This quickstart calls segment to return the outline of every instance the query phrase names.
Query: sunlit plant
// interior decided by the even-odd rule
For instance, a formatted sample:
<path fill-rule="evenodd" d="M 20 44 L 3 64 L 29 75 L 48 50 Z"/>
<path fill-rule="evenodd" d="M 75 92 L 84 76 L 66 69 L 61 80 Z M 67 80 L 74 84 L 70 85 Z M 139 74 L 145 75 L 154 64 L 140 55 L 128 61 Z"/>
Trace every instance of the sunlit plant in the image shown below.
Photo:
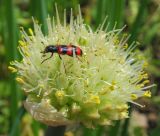
<path fill-rule="evenodd" d="M 66 15 L 64 12 L 64 19 L 63 24 L 60 20 L 57 12 L 56 18 L 50 19 L 50 16 L 47 20 L 48 34 L 44 35 L 41 30 L 41 26 L 34 19 L 34 32 L 30 28 L 28 34 L 21 28 L 22 39 L 19 42 L 19 51 L 23 58 L 21 61 L 13 61 L 9 67 L 12 72 L 17 72 L 16 80 L 20 83 L 22 89 L 25 93 L 27 97 L 26 101 L 24 102 L 24 106 L 35 119 L 44 123 L 52 126 L 65 125 L 73 123 L 81 123 L 88 127 L 93 127 L 97 125 L 110 125 L 113 121 L 128 118 L 128 102 L 141 106 L 143 106 L 134 101 L 142 96 L 149 97 L 152 95 L 148 89 L 152 87 L 152 85 L 145 86 L 149 83 L 148 75 L 144 70 L 146 63 L 136 52 L 132 52 L 135 47 L 134 44 L 128 46 L 127 42 L 128 36 L 120 34 L 123 29 L 115 29 L 108 31 L 104 26 L 105 20 L 103 23 L 95 32 L 92 28 L 84 23 L 80 11 L 75 20 L 71 13 L 69 25 L 66 21 Z M 82 49 L 83 54 L 78 60 L 76 56 L 71 57 L 66 55 L 61 55 L 62 61 L 57 54 L 54 54 L 52 58 L 41 64 L 42 60 L 43 60 L 41 51 L 44 51 L 45 47 L 49 45 L 68 45 L 73 44 Z M 47 57 L 51 56 L 47 53 Z"/>

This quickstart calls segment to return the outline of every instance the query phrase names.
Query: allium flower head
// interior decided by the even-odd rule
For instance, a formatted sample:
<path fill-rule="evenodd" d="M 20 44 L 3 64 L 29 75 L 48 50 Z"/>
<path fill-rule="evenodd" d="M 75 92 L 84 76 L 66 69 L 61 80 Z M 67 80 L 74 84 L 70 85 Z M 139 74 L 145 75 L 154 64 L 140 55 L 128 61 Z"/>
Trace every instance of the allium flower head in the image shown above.
<path fill-rule="evenodd" d="M 66 22 L 66 16 L 65 14 L 63 24 L 60 20 L 57 11 L 57 16 L 51 21 L 50 17 L 47 20 L 48 32 L 47 36 L 42 33 L 40 25 L 34 20 L 34 32 L 30 28 L 28 35 L 22 28 L 22 40 L 19 41 L 19 50 L 23 58 L 22 61 L 13 61 L 9 67 L 12 72 L 17 72 L 16 80 L 19 82 L 27 97 L 27 98 L 24 104 L 26 108 L 35 119 L 52 126 L 64 125 L 76 122 L 80 122 L 89 127 L 93 127 L 96 125 L 109 125 L 114 120 L 128 118 L 128 108 L 127 103 L 129 102 L 140 105 L 134 101 L 138 98 L 144 96 L 150 97 L 151 93 L 147 89 L 152 86 L 144 86 L 149 83 L 148 76 L 143 70 L 146 62 L 140 59 L 137 54 L 132 52 L 134 45 L 127 46 L 127 37 L 120 34 L 123 29 L 113 30 L 108 32 L 103 29 L 103 24 L 95 31 L 89 26 L 84 23 L 80 13 L 75 20 L 71 13 L 69 25 Z M 49 59 L 42 64 L 41 63 L 44 58 L 42 58 L 42 51 L 49 45 L 68 45 L 72 44 L 82 49 L 83 55 L 79 59 L 75 56 L 71 57 L 67 55 L 61 55 L 62 59 L 60 59 L 58 54 L 54 53 L 53 57 Z M 52 55 L 48 53 L 46 57 Z"/>

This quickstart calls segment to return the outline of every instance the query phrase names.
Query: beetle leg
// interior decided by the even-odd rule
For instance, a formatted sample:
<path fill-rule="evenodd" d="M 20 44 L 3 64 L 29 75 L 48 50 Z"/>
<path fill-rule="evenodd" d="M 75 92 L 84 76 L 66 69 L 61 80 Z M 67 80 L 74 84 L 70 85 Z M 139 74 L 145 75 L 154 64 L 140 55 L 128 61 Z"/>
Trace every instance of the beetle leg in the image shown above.
<path fill-rule="evenodd" d="M 66 68 L 63 61 L 61 56 L 59 55 L 61 54 L 58 54 L 60 59 L 61 59 L 65 70 L 65 74 L 66 72 Z"/>
<path fill-rule="evenodd" d="M 62 60 L 62 57 L 58 54 L 60 59 Z"/>
<path fill-rule="evenodd" d="M 50 59 L 53 55 L 53 53 L 50 54 L 52 55 L 48 58 L 44 59 L 41 63 L 41 64 L 45 62 L 46 60 Z"/>
<path fill-rule="evenodd" d="M 76 58 L 80 61 L 82 62 L 82 61 L 76 54 Z"/>

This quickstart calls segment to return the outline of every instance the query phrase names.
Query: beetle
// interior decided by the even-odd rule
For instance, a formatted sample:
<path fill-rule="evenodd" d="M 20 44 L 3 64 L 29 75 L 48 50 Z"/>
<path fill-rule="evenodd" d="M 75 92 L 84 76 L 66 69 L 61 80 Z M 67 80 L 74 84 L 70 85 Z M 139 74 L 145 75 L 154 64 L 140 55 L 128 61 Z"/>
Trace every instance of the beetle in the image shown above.
<path fill-rule="evenodd" d="M 40 52 L 44 54 L 43 55 L 44 57 L 46 53 L 51 53 L 51 56 L 49 58 L 45 59 L 41 62 L 41 64 L 52 57 L 53 57 L 53 54 L 56 53 L 58 54 L 60 59 L 62 59 L 60 55 L 67 55 L 72 57 L 76 56 L 79 60 L 78 56 L 82 56 L 83 53 L 80 47 L 70 44 L 68 45 L 49 45 L 45 47 L 44 51 Z"/>

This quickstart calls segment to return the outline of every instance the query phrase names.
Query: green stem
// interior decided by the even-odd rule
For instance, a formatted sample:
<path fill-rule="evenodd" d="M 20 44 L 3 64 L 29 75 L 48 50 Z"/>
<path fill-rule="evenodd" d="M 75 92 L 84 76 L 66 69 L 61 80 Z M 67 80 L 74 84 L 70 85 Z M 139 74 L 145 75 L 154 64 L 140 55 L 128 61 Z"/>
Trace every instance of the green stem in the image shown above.
<path fill-rule="evenodd" d="M 115 125 L 111 127 L 111 129 L 109 131 L 110 136 L 118 136 L 119 128 L 120 128 L 120 124 L 121 122 L 120 121 L 116 121 Z"/>
<path fill-rule="evenodd" d="M 23 105 L 19 110 L 19 111 L 16 118 L 15 118 L 13 126 L 9 135 L 10 136 L 16 136 L 17 134 L 16 135 L 16 130 L 17 130 L 20 123 L 21 119 L 25 112 L 24 107 L 23 109 Z"/>
<path fill-rule="evenodd" d="M 32 122 L 32 128 L 34 135 L 35 136 L 39 136 L 40 123 L 38 121 L 34 120 Z"/>
<path fill-rule="evenodd" d="M 53 127 L 49 126 L 46 131 L 45 134 L 45 136 L 64 136 L 65 128 L 65 126 L 63 126 Z"/>
<path fill-rule="evenodd" d="M 14 12 L 15 14 L 14 9 L 13 0 L 6 0 L 5 2 L 4 0 L 5 8 L 5 15 L 4 15 L 6 27 L 4 28 L 6 33 L 5 43 L 5 47 L 7 54 L 7 62 L 9 63 L 11 61 L 16 59 L 17 57 L 17 30 L 15 17 Z M 11 94 L 10 105 L 11 121 L 11 126 L 13 125 L 18 112 L 18 98 L 17 93 L 18 91 L 15 79 L 15 75 L 12 75 L 10 79 L 11 84 L 10 89 Z M 18 136 L 18 127 L 17 130 L 15 133 L 16 136 Z"/>
<path fill-rule="evenodd" d="M 84 126 L 83 130 L 83 134 L 84 132 L 83 136 L 102 136 L 103 131 L 103 127 L 99 126 L 98 126 L 94 129 L 92 129 L 86 128 Z"/>

